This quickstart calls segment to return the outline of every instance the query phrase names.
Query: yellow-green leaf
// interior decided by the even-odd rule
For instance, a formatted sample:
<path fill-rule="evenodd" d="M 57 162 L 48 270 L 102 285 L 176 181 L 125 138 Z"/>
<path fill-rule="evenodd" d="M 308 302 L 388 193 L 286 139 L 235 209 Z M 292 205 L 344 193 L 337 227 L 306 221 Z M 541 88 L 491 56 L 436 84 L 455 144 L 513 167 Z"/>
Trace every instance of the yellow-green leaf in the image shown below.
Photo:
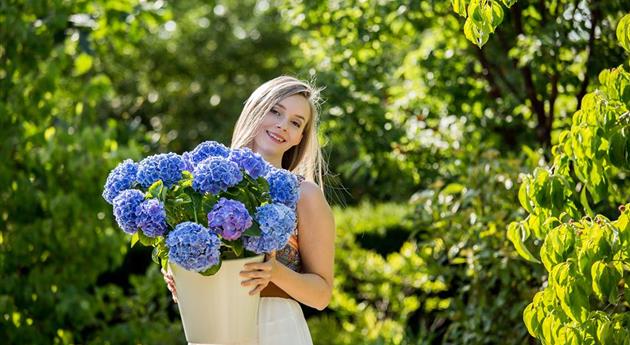
<path fill-rule="evenodd" d="M 75 59 L 74 66 L 74 75 L 77 76 L 83 75 L 91 69 L 93 63 L 93 59 L 90 55 L 83 53 L 82 53 Z"/>
<path fill-rule="evenodd" d="M 512 222 L 508 227 L 507 235 L 508 239 L 512 242 L 515 248 L 519 255 L 528 261 L 536 263 L 540 262 L 529 250 L 526 246 L 524 242 L 529 236 L 529 232 L 526 228 L 525 225 L 519 222 Z"/>

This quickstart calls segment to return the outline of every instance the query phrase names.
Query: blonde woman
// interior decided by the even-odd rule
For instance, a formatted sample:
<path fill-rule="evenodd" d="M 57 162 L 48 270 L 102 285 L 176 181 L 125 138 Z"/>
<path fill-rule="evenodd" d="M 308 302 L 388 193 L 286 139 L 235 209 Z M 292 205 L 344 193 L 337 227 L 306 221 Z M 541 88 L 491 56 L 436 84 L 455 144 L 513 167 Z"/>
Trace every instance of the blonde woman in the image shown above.
<path fill-rule="evenodd" d="M 335 227 L 332 213 L 323 193 L 323 178 L 325 167 L 317 136 L 319 91 L 307 83 L 288 76 L 281 76 L 265 83 L 252 93 L 238 119 L 233 134 L 231 148 L 248 147 L 259 154 L 273 166 L 291 171 L 297 175 L 300 181 L 300 196 L 297 206 L 298 225 L 284 249 L 266 256 L 265 262 L 245 265 L 241 273 L 243 286 L 251 287 L 250 294 L 260 293 L 261 299 L 259 310 L 259 344 L 290 345 L 312 344 L 311 335 L 298 302 L 322 311 L 329 303 L 332 295 Z M 176 289 L 171 275 L 165 273 L 165 279 L 176 301 Z"/>

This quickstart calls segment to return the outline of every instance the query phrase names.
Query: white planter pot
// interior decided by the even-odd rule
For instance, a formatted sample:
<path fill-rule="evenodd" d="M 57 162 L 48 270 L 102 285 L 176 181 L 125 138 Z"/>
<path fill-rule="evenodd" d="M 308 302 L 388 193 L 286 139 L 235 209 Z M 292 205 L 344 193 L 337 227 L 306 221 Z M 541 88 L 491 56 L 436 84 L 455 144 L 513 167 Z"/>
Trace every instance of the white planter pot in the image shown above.
<path fill-rule="evenodd" d="M 228 344 L 255 343 L 257 339 L 258 306 L 260 298 L 259 294 L 252 296 L 247 293 L 254 287 L 250 286 L 243 287 L 240 283 L 244 279 L 239 276 L 239 272 L 243 269 L 244 264 L 252 262 L 263 262 L 264 254 L 259 256 L 241 259 L 224 260 L 219 271 L 214 276 L 204 276 L 196 272 L 189 271 L 174 263 L 168 262 L 174 278 L 177 292 L 178 305 L 186 338 L 189 343 L 202 344 Z"/>

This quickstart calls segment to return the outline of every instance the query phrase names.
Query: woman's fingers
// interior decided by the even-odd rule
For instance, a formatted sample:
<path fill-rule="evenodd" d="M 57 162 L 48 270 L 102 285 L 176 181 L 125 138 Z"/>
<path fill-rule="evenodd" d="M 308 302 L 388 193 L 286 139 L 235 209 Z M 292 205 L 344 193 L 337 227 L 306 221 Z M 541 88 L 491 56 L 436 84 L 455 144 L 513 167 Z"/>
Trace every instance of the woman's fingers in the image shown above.
<path fill-rule="evenodd" d="M 255 279 L 251 279 L 243 281 L 241 283 L 242 286 L 263 285 L 264 283 L 265 287 L 268 283 L 268 281 L 267 279 L 257 278 L 253 278 Z"/>
<path fill-rule="evenodd" d="M 255 288 L 250 291 L 249 294 L 250 295 L 254 295 L 261 292 L 267 285 L 268 284 L 261 285 L 263 284 L 259 285 Z"/>
<path fill-rule="evenodd" d="M 244 269 L 247 271 L 254 270 L 264 270 L 266 271 L 271 270 L 272 267 L 270 263 L 268 262 L 264 262 L 266 263 L 249 263 L 244 265 Z"/>
<path fill-rule="evenodd" d="M 264 289 L 268 284 L 269 280 L 267 279 L 256 278 L 248 280 L 241 282 L 242 287 L 243 286 L 255 286 L 249 293 L 250 295 L 254 295 L 258 293 Z"/>
<path fill-rule="evenodd" d="M 255 270 L 253 271 L 242 271 L 240 272 L 240 276 L 244 278 L 261 278 L 270 279 L 271 275 L 269 271 Z"/>
<path fill-rule="evenodd" d="M 173 276 L 168 272 L 162 268 L 161 272 L 163 275 L 163 279 L 165 282 L 169 291 L 171 292 L 172 298 L 174 303 L 178 303 L 177 297 L 176 293 L 177 293 Z"/>

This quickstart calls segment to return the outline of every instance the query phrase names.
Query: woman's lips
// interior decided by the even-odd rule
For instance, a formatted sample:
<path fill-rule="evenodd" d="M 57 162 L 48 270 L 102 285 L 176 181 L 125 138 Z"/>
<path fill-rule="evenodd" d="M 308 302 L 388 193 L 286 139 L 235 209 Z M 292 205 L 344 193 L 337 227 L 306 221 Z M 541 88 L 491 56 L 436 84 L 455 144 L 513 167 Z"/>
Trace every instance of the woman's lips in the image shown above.
<path fill-rule="evenodd" d="M 268 131 L 266 131 L 267 135 L 275 142 L 280 144 L 286 142 L 286 140 L 280 138 L 280 136 L 279 136 L 274 133 L 272 133 Z"/>

